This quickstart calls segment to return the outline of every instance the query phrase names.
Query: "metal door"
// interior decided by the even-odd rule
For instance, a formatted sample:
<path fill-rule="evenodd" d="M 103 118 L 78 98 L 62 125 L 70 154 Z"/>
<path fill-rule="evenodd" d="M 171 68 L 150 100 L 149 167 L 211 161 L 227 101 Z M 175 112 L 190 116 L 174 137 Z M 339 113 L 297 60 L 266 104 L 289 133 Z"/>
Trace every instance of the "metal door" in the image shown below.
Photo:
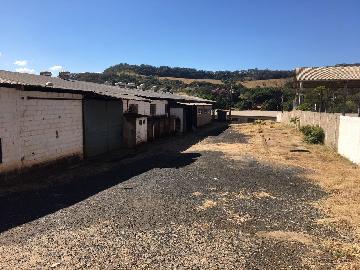
<path fill-rule="evenodd" d="M 91 157 L 111 151 L 120 148 L 123 142 L 123 121 L 122 102 L 119 100 L 101 100 L 89 99 L 83 101 L 84 132 L 84 153 L 86 158 Z"/>

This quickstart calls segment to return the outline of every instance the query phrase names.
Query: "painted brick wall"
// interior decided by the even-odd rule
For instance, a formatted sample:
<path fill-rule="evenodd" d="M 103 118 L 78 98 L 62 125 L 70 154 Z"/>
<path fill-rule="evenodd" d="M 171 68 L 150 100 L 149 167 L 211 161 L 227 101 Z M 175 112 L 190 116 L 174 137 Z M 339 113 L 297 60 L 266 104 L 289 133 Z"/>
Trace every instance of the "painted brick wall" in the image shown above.
<path fill-rule="evenodd" d="M 20 162 L 19 132 L 19 124 L 18 103 L 20 100 L 20 92 L 13 89 L 0 88 L 0 133 L 2 157 L 2 163 L 0 163 L 0 172 L 6 169 L 14 169 L 18 167 Z"/>
<path fill-rule="evenodd" d="M 21 91 L 13 89 L 0 89 L 0 111 L 2 116 L 5 111 L 4 120 L 0 120 L 0 138 L 4 136 L 3 147 L 3 164 L 0 165 L 0 171 L 10 170 L 15 168 L 19 168 L 50 161 L 60 158 L 75 155 L 83 155 L 82 109 L 82 96 L 73 94 Z"/>

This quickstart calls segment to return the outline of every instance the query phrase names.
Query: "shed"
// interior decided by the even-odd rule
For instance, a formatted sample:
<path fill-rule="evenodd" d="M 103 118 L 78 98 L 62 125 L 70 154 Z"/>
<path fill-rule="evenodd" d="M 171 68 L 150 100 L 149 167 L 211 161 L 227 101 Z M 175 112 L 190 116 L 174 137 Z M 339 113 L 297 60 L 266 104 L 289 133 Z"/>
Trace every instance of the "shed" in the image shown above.
<path fill-rule="evenodd" d="M 125 145 L 130 148 L 143 143 L 147 142 L 147 116 L 139 114 L 133 113 L 127 113 L 125 114 L 124 115 L 124 128 L 123 133 Z"/>
<path fill-rule="evenodd" d="M 90 157 L 120 148 L 124 145 L 123 140 L 123 124 L 122 99 L 147 100 L 143 98 L 119 91 L 117 87 L 92 83 L 67 80 L 51 77 L 5 71 L 0 71 L 0 167 L 0 173 L 66 158 L 76 156 L 81 158 Z"/>

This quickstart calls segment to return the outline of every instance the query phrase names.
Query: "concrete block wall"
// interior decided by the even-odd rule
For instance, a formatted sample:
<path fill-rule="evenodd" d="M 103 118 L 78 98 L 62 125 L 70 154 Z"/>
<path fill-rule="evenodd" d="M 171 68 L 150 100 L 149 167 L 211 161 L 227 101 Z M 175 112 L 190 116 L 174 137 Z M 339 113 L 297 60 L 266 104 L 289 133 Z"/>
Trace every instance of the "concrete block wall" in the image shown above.
<path fill-rule="evenodd" d="M 166 115 L 166 105 L 169 103 L 165 100 L 153 100 L 152 99 L 151 104 L 156 104 L 156 115 L 158 116 L 162 115 Z"/>
<path fill-rule="evenodd" d="M 138 106 L 138 113 L 144 115 L 150 115 L 150 102 L 145 101 L 129 100 L 124 100 L 123 103 L 123 112 L 127 112 L 131 104 L 137 104 Z"/>
<path fill-rule="evenodd" d="M 197 126 L 199 127 L 208 124 L 212 121 L 212 117 L 211 110 L 212 106 L 197 106 Z M 209 111 L 206 113 L 203 111 L 205 110 Z M 202 111 L 201 115 L 200 112 L 200 111 Z"/>
<path fill-rule="evenodd" d="M 136 124 L 136 143 L 137 145 L 143 143 L 147 142 L 147 118 L 145 117 L 139 117 L 141 118 L 137 118 L 136 121 L 135 126 Z"/>
<path fill-rule="evenodd" d="M 20 135 L 19 130 L 19 108 L 18 106 L 20 102 L 20 92 L 13 89 L 4 88 L 0 88 L 0 128 L 1 150 L 2 161 L 0 164 L 0 172 L 7 170 L 10 170 L 18 168 L 20 164 L 20 160 L 21 156 L 19 140 Z"/>
<path fill-rule="evenodd" d="M 0 137 L 2 140 L 2 151 L 3 161 L 0 165 L 0 172 L 16 169 L 50 161 L 61 158 L 74 155 L 83 156 L 83 151 L 82 108 L 82 96 L 73 94 L 63 93 L 56 93 L 32 91 L 22 91 L 14 89 L 8 89 L 0 88 Z"/>
<path fill-rule="evenodd" d="M 125 112 L 127 112 L 130 104 L 137 104 L 138 106 L 138 113 L 144 115 L 150 116 L 150 104 L 156 104 L 156 115 L 158 116 L 165 115 L 166 113 L 166 105 L 169 103 L 165 100 L 151 100 L 151 102 L 145 101 L 128 100 L 124 100 L 123 105 L 124 103 L 123 110 Z"/>
<path fill-rule="evenodd" d="M 278 114 L 277 121 L 289 124 L 292 118 L 298 117 L 300 121 L 300 126 L 311 125 L 317 125 L 323 128 L 325 132 L 325 141 L 324 143 L 334 149 L 337 149 L 338 144 L 339 130 L 340 114 L 325 113 L 321 113 L 305 111 L 292 111 L 290 112 L 284 112 Z"/>
<path fill-rule="evenodd" d="M 360 118 L 355 116 L 343 116 L 339 114 L 310 112 L 302 111 L 294 111 L 290 112 L 278 113 L 277 121 L 289 124 L 292 117 L 299 117 L 300 121 L 300 126 L 308 125 L 318 125 L 324 129 L 325 133 L 325 144 L 337 150 L 338 153 L 353 162 L 360 165 Z"/>
<path fill-rule="evenodd" d="M 177 118 L 180 123 L 179 126 L 179 132 L 183 132 L 185 131 L 184 128 L 185 124 L 184 123 L 185 119 L 184 118 L 184 109 L 182 108 L 170 108 L 170 115 L 173 117 Z"/>
<path fill-rule="evenodd" d="M 338 153 L 347 158 L 351 161 L 357 164 L 360 164 L 360 117 L 340 116 L 339 134 L 338 149 Z"/>

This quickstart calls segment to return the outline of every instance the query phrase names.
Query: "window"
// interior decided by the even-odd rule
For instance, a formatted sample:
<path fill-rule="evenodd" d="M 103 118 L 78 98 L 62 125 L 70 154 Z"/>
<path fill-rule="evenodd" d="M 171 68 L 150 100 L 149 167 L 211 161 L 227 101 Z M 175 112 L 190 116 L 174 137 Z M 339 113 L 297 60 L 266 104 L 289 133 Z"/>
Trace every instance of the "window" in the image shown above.
<path fill-rule="evenodd" d="M 138 113 L 138 104 L 130 104 L 128 110 L 129 113 Z"/>
<path fill-rule="evenodd" d="M 150 104 L 150 115 L 156 115 L 156 104 Z"/>

